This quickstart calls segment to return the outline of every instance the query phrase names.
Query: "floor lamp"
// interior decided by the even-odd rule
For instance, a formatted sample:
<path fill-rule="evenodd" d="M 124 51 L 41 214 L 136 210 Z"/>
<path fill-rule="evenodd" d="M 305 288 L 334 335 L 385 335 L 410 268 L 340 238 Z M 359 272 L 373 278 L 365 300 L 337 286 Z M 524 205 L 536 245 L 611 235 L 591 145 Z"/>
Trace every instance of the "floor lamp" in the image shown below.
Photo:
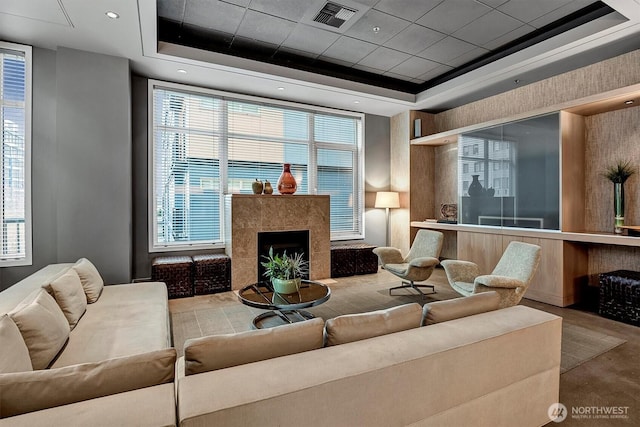
<path fill-rule="evenodd" d="M 385 244 L 387 247 L 390 243 L 390 235 L 389 212 L 390 208 L 400 208 L 399 197 L 399 193 L 395 192 L 376 192 L 376 198 L 374 208 L 386 208 L 386 240 Z"/>

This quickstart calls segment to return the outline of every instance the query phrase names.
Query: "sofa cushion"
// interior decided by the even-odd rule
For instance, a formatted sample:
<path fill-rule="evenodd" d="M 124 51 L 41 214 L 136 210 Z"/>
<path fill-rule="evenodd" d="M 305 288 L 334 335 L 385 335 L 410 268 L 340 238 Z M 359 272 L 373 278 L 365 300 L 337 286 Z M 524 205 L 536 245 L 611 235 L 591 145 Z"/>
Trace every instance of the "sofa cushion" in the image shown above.
<path fill-rule="evenodd" d="M 347 343 L 405 330 L 419 327 L 422 313 L 420 304 L 413 303 L 387 309 L 364 313 L 344 315 L 328 320 L 325 326 L 325 344 L 329 346 Z"/>
<path fill-rule="evenodd" d="M 188 375 L 225 368 L 302 352 L 323 347 L 323 319 L 316 318 L 311 320 L 266 329 L 254 330 L 233 334 L 210 336 L 187 340 L 184 346 L 185 374 Z"/>
<path fill-rule="evenodd" d="M 7 315 L 1 315 L 0 320 L 0 373 L 4 373 L 28 371 L 32 370 L 31 360 L 29 356 L 29 352 L 20 331 L 11 318 Z"/>
<path fill-rule="evenodd" d="M 32 364 L 33 369 L 45 369 L 63 347 L 68 338 L 70 330 L 69 323 L 53 297 L 47 293 L 45 289 L 38 289 L 31 294 L 13 311 L 9 315 L 18 327 L 27 346 Z"/>
<path fill-rule="evenodd" d="M 50 287 L 54 297 L 68 321 L 71 329 L 75 327 L 81 316 L 85 313 L 87 306 L 87 299 L 79 277 L 74 269 L 70 269 L 50 283 Z"/>
<path fill-rule="evenodd" d="M 0 374 L 0 410 L 0 418 L 8 417 L 20 414 L 119 393 L 171 382 L 174 378 L 174 368 L 176 360 L 175 348 L 167 349 L 97 362 L 39 371 Z"/>
<path fill-rule="evenodd" d="M 499 308 L 500 298 L 497 292 L 492 291 L 475 294 L 470 296 L 448 300 L 440 301 L 427 304 L 423 307 L 423 316 L 422 325 L 428 325 L 443 322 L 459 318 L 495 310 Z"/>
<path fill-rule="evenodd" d="M 81 258 L 73 265 L 73 269 L 78 273 L 89 304 L 94 303 L 98 300 L 104 286 L 104 282 L 100 274 L 94 265 L 86 258 Z"/>

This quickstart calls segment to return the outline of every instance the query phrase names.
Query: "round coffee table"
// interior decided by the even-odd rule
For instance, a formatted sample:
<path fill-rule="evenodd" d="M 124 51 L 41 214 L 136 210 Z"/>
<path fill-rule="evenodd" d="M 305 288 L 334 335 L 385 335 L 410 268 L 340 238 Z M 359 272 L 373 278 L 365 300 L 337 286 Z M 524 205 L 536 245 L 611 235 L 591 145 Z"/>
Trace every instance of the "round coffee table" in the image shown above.
<path fill-rule="evenodd" d="M 329 287 L 321 283 L 303 279 L 298 293 L 282 294 L 274 292 L 270 284 L 262 282 L 246 286 L 237 292 L 238 298 L 243 304 L 260 309 L 271 310 L 257 316 L 253 320 L 253 326 L 257 329 L 293 323 L 314 318 L 314 315 L 301 309 L 320 305 L 329 299 L 331 293 Z"/>

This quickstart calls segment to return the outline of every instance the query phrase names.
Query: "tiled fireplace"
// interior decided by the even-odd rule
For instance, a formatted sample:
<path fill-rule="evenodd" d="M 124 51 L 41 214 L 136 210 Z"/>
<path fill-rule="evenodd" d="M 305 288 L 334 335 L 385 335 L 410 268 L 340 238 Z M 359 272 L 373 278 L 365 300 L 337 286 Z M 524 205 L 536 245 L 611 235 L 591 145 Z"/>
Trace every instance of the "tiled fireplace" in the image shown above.
<path fill-rule="evenodd" d="M 244 286 L 258 281 L 258 234 L 268 232 L 308 231 L 309 259 L 309 279 L 314 280 L 330 278 L 330 196 L 304 195 L 247 195 L 235 194 L 225 196 L 225 218 L 226 252 L 231 258 L 231 276 L 233 289 L 239 289 Z M 281 234 L 286 239 L 287 233 Z"/>

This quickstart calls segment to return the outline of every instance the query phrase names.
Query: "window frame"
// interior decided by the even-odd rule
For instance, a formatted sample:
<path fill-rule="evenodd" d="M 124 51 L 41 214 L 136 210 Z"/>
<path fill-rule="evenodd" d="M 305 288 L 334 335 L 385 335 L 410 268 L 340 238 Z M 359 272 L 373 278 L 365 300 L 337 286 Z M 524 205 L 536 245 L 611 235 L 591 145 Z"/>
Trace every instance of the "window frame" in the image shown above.
<path fill-rule="evenodd" d="M 228 102 L 234 101 L 258 103 L 283 108 L 290 108 L 297 111 L 303 111 L 313 114 L 324 114 L 357 119 L 357 128 L 355 145 L 315 141 L 315 134 L 311 128 L 307 143 L 309 143 L 307 168 L 308 182 L 308 190 L 306 194 L 314 195 L 318 194 L 317 183 L 317 152 L 321 149 L 348 150 L 354 153 L 355 158 L 353 166 L 354 195 L 354 224 L 357 229 L 352 232 L 331 232 L 331 241 L 363 239 L 365 231 L 364 192 L 365 183 L 364 162 L 365 114 L 354 112 L 247 95 L 152 79 L 148 79 L 148 87 L 148 177 L 148 249 L 150 253 L 224 248 L 226 239 L 224 196 L 233 193 L 228 191 L 228 141 L 230 137 L 227 126 L 221 130 L 221 143 L 223 147 L 219 156 L 220 168 L 220 234 L 221 242 L 193 243 L 186 242 L 171 244 L 157 243 L 157 231 L 155 210 L 156 204 L 156 192 L 154 186 L 155 135 L 154 130 L 155 113 L 154 95 L 156 88 L 201 96 L 223 97 Z M 224 116 L 228 114 L 228 108 L 224 108 Z"/>
<path fill-rule="evenodd" d="M 4 258 L 0 255 L 0 267 L 28 266 L 33 264 L 32 210 L 32 202 L 31 198 L 32 192 L 32 105 L 33 87 L 32 74 L 33 61 L 32 52 L 32 46 L 0 41 L 0 50 L 20 52 L 25 57 L 25 94 L 24 117 L 24 170 L 25 226 L 24 236 L 25 252 L 24 257 L 14 258 Z"/>

